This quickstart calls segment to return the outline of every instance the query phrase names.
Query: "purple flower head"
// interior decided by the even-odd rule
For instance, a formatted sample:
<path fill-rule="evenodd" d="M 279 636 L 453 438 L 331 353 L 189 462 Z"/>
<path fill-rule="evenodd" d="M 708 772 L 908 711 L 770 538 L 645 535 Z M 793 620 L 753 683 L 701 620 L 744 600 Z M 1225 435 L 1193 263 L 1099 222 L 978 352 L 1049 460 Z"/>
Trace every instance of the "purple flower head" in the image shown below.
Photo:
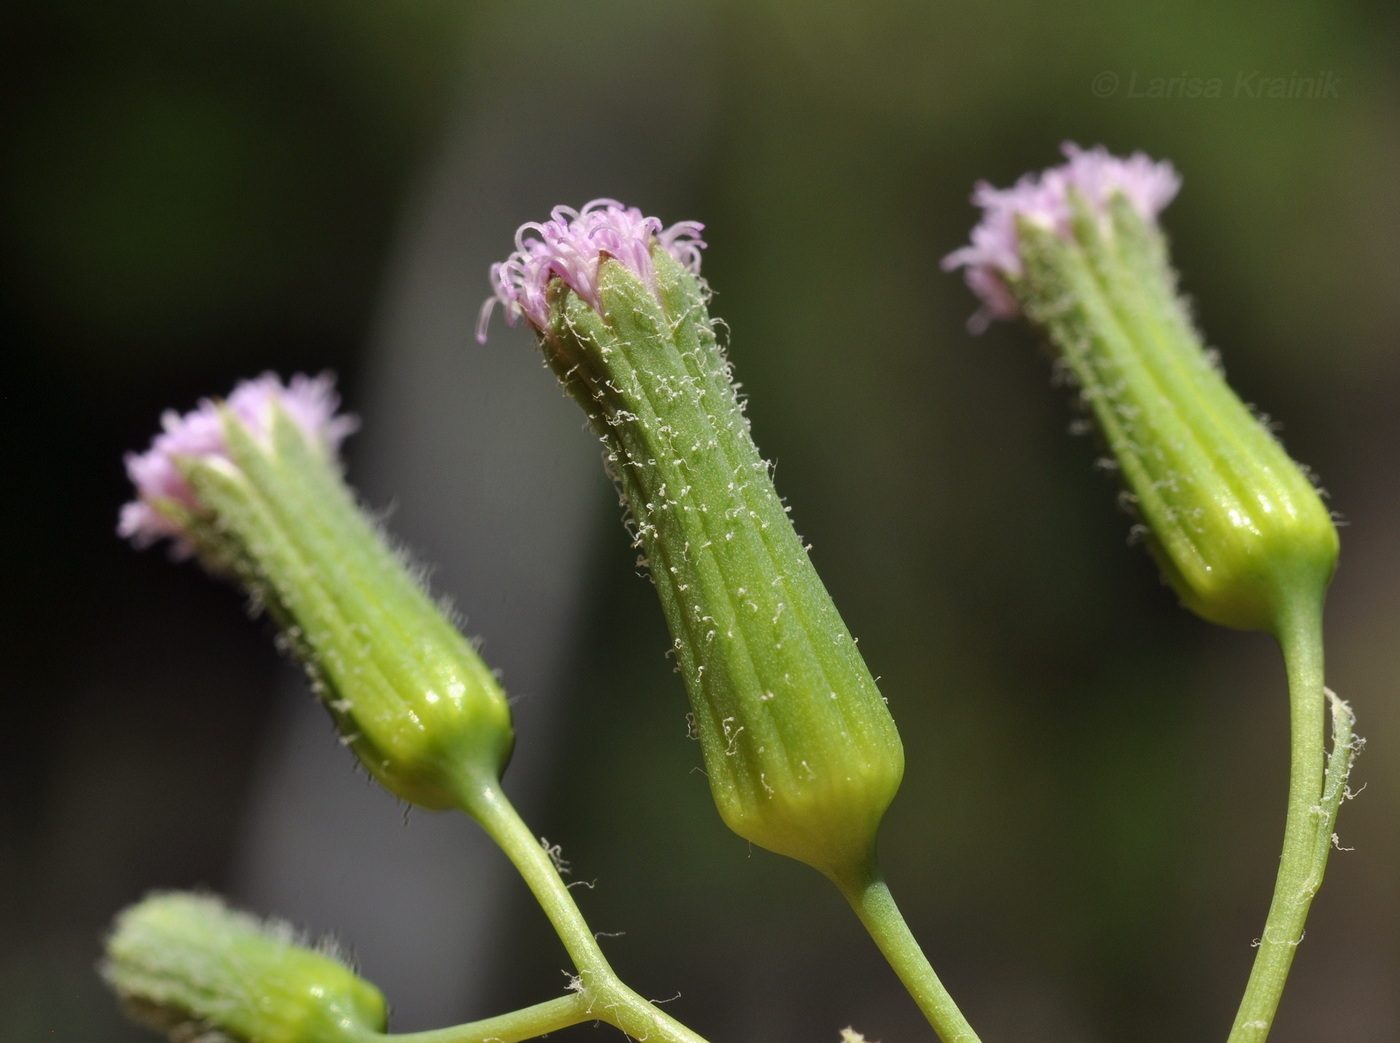
<path fill-rule="evenodd" d="M 601 311 L 598 281 L 599 264 L 607 256 L 621 262 L 656 294 L 656 275 L 651 253 L 654 241 L 693 273 L 699 273 L 702 223 L 685 220 L 665 229 L 658 218 L 643 216 L 639 210 L 610 199 L 596 199 L 576 210 L 562 205 L 553 209 L 550 221 L 525 223 L 516 231 L 516 250 L 506 261 L 492 265 L 490 276 L 494 294 L 483 305 L 477 330 L 477 341 L 485 343 L 488 320 L 495 305 L 501 303 L 510 326 L 521 316 L 539 333 L 545 332 L 549 319 L 547 285 L 556 276 L 594 308 Z"/>
<path fill-rule="evenodd" d="M 966 267 L 965 279 L 984 304 L 971 323 L 979 332 L 990 320 L 1015 317 L 1020 312 L 1005 277 L 1020 277 L 1022 267 L 1016 222 L 1022 217 L 1070 239 L 1071 210 L 1069 196 L 1071 188 L 1106 222 L 1108 201 L 1121 192 L 1144 219 L 1152 223 L 1180 188 L 1180 177 L 1168 162 L 1155 162 L 1140 151 L 1125 160 L 1111 155 L 1101 146 L 1086 151 L 1068 141 L 1061 146 L 1068 162 L 1038 174 L 1026 174 L 1010 189 L 997 189 L 985 182 L 977 184 L 971 200 L 984 211 L 981 222 L 972 230 L 970 244 L 949 254 L 941 263 L 944 270 Z"/>
<path fill-rule="evenodd" d="M 161 511 L 162 502 L 172 502 L 193 513 L 202 510 L 194 490 L 180 470 L 179 461 L 194 459 L 236 468 L 228 449 L 223 410 L 227 411 L 260 442 L 270 443 L 274 407 L 280 407 L 314 445 L 333 457 L 343 439 L 359 426 L 356 417 L 335 414 L 339 403 L 330 374 L 313 377 L 294 375 L 287 387 L 271 372 L 239 384 L 225 401 L 203 399 L 195 410 L 183 415 L 168 409 L 161 418 L 163 430 L 144 454 L 128 453 L 125 458 L 126 471 L 136 490 L 136 499 L 122 507 L 117 533 L 142 548 L 162 538 L 171 538 L 173 555 L 187 558 L 195 549 L 182 527 Z"/>

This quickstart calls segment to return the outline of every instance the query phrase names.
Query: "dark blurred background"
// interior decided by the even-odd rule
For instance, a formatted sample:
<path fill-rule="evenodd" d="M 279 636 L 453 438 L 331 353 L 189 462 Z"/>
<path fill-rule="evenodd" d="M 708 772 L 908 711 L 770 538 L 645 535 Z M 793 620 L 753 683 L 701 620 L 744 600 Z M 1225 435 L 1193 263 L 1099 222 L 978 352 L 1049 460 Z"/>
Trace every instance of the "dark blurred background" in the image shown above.
<path fill-rule="evenodd" d="M 665 220 L 704 220 L 715 312 L 727 320 L 757 439 L 902 728 L 910 768 L 882 835 L 887 876 L 940 973 L 988 1042 L 1223 1040 L 1247 973 L 1276 867 L 1286 783 L 1286 703 L 1279 657 L 1264 637 L 1212 629 L 1180 610 L 1128 533 L 1092 440 L 1067 435 L 1072 410 L 1031 335 L 1015 325 L 967 335 L 974 299 L 937 261 L 967 237 L 973 181 L 1004 183 L 1056 161 L 1062 139 L 1172 159 L 1186 183 L 1164 220 L 1200 321 L 1244 397 L 1283 421 L 1288 448 L 1318 471 L 1349 525 L 1329 609 L 1329 683 L 1355 705 L 1367 746 L 1333 860 L 1272 1039 L 1389 1043 L 1400 1036 L 1400 344 L 1400 9 L 1389 3 L 800 2 L 796 0 L 482 4 L 443 0 L 248 0 L 239 4 L 11 0 L 0 9 L 0 423 L 4 429 L 4 727 L 0 732 L 0 1038 L 18 1040 L 149 1040 L 124 1022 L 93 970 L 110 917 L 151 888 L 203 887 L 347 940 L 408 1029 L 496 1013 L 559 993 L 566 958 L 502 860 L 452 816 L 406 813 L 368 784 L 237 595 L 156 551 L 135 554 L 114 537 L 125 450 L 145 447 L 160 415 L 258 373 L 332 370 L 365 427 L 349 446 L 349 475 L 459 604 L 518 700 L 519 754 L 506 783 L 591 889 L 575 892 L 625 978 L 716 1041 L 831 1039 L 848 1023 L 877 1040 L 928 1039 L 928 1030 L 830 887 L 809 869 L 749 848 L 723 828 L 708 797 L 651 587 L 637 575 L 592 440 L 521 332 L 498 325 L 484 349 L 469 337 L 490 261 L 508 253 L 514 228 L 559 204 L 614 194 Z M 1332 85 L 1319 96 L 1267 97 L 1263 79 L 1301 77 Z M 1220 80 L 1219 97 L 1186 97 L 1191 78 Z"/>

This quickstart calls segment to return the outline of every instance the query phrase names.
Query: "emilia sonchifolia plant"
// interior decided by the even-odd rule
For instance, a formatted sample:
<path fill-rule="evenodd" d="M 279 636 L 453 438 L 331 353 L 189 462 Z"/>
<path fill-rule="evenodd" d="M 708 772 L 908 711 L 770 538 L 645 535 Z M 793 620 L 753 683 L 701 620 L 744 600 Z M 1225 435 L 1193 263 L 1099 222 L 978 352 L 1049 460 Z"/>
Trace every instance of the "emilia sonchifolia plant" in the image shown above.
<path fill-rule="evenodd" d="M 500 782 L 515 739 L 505 696 L 492 674 L 357 504 L 342 478 L 336 451 L 355 421 L 339 414 L 329 378 L 263 376 L 183 416 L 169 412 L 150 450 L 126 460 L 138 496 L 123 511 L 119 531 L 140 547 L 161 539 L 242 588 L 277 624 L 359 761 L 394 795 L 414 805 L 469 813 L 515 864 L 570 956 L 575 974 L 566 994 L 478 1022 L 411 1034 L 387 1034 L 385 999 L 329 951 L 199 894 L 156 893 L 118 916 L 101 970 L 133 1016 L 179 1040 L 215 1038 L 257 1043 L 481 1043 L 530 1039 L 573 1024 L 604 1020 L 635 1039 L 703 1043 L 701 1037 L 641 997 L 614 973 L 547 851 L 513 811 Z M 605 463 L 623 494 L 629 528 L 657 592 L 689 700 L 714 801 L 722 819 L 742 839 L 813 866 L 841 891 L 943 1043 L 979 1043 L 900 915 L 876 859 L 877 830 L 903 776 L 904 750 L 888 707 L 793 528 L 750 432 L 700 275 L 702 225 L 663 223 L 608 199 L 521 227 L 512 256 L 494 267 L 477 337 L 483 340 L 493 308 L 534 331 L 545 359 L 605 445 Z M 1354 748 L 1349 709 L 1322 686 L 1321 603 L 1336 561 L 1337 534 L 1310 481 L 1227 386 L 1186 317 L 1155 218 L 1179 185 L 1170 166 L 1067 147 L 1067 163 L 1003 192 L 982 185 L 973 199 L 986 211 L 968 246 L 949 256 L 984 302 L 979 321 L 1024 316 L 1047 336 L 1072 373 L 1120 467 L 1157 562 L 1185 605 L 1213 622 L 1273 632 L 1285 653 L 1292 705 L 1292 770 L 1284 848 L 1275 897 L 1230 1043 L 1265 1039 L 1326 860 Z M 1330 756 L 1323 736 L 1329 704 L 1334 734 Z"/>

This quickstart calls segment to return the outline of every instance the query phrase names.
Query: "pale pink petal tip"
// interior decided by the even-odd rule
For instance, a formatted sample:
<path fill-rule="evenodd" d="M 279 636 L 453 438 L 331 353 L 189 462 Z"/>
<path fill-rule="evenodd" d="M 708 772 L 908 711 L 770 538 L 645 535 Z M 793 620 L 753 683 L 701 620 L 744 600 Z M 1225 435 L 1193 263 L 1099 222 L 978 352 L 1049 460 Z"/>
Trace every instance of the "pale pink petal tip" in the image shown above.
<path fill-rule="evenodd" d="M 183 415 L 168 409 L 161 418 L 162 429 L 145 453 L 127 453 L 124 463 L 137 497 L 122 508 L 117 533 L 142 548 L 164 537 L 172 540 L 172 552 L 178 557 L 188 556 L 194 550 L 183 529 L 159 510 L 161 502 L 173 502 L 195 513 L 201 509 L 193 489 L 181 473 L 177 460 L 196 458 L 231 465 L 221 407 L 228 410 L 256 439 L 269 442 L 274 406 L 279 407 L 327 457 L 334 457 L 342 441 L 359 426 L 356 417 L 336 414 L 339 403 L 331 374 L 316 376 L 294 375 L 286 386 L 271 372 L 239 384 L 225 401 L 201 400 L 196 409 Z"/>
<path fill-rule="evenodd" d="M 706 244 L 698 237 L 704 226 L 690 220 L 664 228 L 658 218 L 644 216 L 639 210 L 610 199 L 596 199 L 577 210 L 563 206 L 555 207 L 549 221 L 523 224 L 516 234 L 516 250 L 503 262 L 492 265 L 490 276 L 493 292 L 481 309 L 477 332 L 477 341 L 485 343 L 489 318 L 496 303 L 502 306 L 508 326 L 522 317 L 538 332 L 544 332 L 549 320 L 547 285 L 556 276 L 594 308 L 601 310 L 597 273 L 602 259 L 612 257 L 627 267 L 655 293 L 657 289 L 652 253 L 654 242 L 692 272 L 699 274 L 702 250 Z"/>
<path fill-rule="evenodd" d="M 1068 238 L 1070 234 L 1070 189 L 1076 190 L 1089 206 L 1106 218 L 1108 200 L 1121 192 L 1145 220 L 1153 221 L 1179 190 L 1181 179 L 1169 162 L 1155 162 L 1140 151 L 1125 159 L 1111 156 L 1101 145 L 1087 151 L 1068 141 L 1061 147 L 1068 162 L 1038 174 L 1027 174 L 1009 189 L 998 189 L 984 182 L 977 184 L 971 200 L 984 211 L 981 222 L 971 231 L 970 244 L 949 254 L 941 263 L 945 271 L 964 266 L 967 283 L 984 304 L 970 325 L 978 331 L 991 320 L 1016 317 L 1019 310 L 1005 278 L 1020 276 L 1022 269 L 1016 225 L 1019 217 L 1029 219 Z"/>

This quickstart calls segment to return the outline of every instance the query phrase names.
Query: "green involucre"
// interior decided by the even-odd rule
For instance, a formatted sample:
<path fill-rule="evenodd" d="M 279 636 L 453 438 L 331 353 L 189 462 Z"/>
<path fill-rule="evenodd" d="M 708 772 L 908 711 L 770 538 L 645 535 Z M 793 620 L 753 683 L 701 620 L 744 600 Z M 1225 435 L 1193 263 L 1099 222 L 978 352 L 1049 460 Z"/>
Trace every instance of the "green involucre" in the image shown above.
<path fill-rule="evenodd" d="M 1025 273 L 1009 283 L 1029 318 L 1042 327 L 1072 372 L 1118 464 L 1159 566 L 1186 606 L 1208 620 L 1233 627 L 1276 631 L 1285 602 L 1295 597 L 1321 598 L 1336 565 L 1337 531 L 1312 482 L 1229 387 L 1211 356 L 1205 351 L 1178 294 L 1162 236 L 1120 195 L 1110 202 L 1107 227 L 1077 199 L 1070 239 L 1023 218 L 1018 228 Z"/>
<path fill-rule="evenodd" d="M 656 247 L 657 295 L 614 259 L 600 264 L 602 315 L 556 279 L 551 286 L 551 325 L 542 342 L 548 360 L 607 446 L 607 463 L 622 490 L 636 542 L 643 550 L 672 635 L 678 668 L 686 683 L 714 799 L 727 825 L 751 842 L 813 865 L 829 875 L 846 874 L 869 859 L 877 827 L 903 776 L 903 749 L 883 698 L 787 517 L 737 401 L 729 364 L 717 342 L 701 281 Z"/>
<path fill-rule="evenodd" d="M 497 779 L 510 755 L 514 736 L 506 696 L 475 650 L 443 614 L 357 506 L 332 463 L 309 444 L 295 423 L 279 412 L 272 423 L 270 445 L 251 436 L 231 414 L 224 414 L 233 466 L 194 462 L 185 471 L 211 518 L 191 530 L 202 557 L 233 574 L 276 619 L 346 738 L 368 770 L 396 796 L 431 809 L 458 806 L 458 783 L 466 776 Z"/>
<path fill-rule="evenodd" d="M 121 913 L 107 942 L 102 974 L 136 1018 L 179 1039 L 194 1039 L 211 1027 L 242 1043 L 351 1043 L 368 1039 L 385 1028 L 387 1009 L 381 993 L 331 954 L 301 945 L 286 924 L 265 924 L 244 913 L 234 911 L 212 896 L 183 893 L 163 893 L 150 896 Z"/>

